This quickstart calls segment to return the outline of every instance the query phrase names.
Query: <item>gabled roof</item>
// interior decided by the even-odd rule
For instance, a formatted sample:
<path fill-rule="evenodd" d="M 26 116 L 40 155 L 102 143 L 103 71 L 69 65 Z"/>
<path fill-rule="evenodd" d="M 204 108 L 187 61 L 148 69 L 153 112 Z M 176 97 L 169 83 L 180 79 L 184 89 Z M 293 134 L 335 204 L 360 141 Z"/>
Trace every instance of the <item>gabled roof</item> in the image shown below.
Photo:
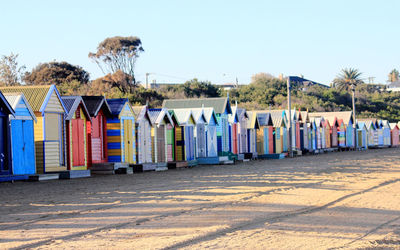
<path fill-rule="evenodd" d="M 301 117 L 302 117 L 302 121 L 305 123 L 309 122 L 309 118 L 308 111 L 300 111 Z"/>
<path fill-rule="evenodd" d="M 28 102 L 34 112 L 41 112 L 43 113 L 48 101 L 50 98 L 53 91 L 54 91 L 60 100 L 60 102 L 65 112 L 66 112 L 65 106 L 57 89 L 55 85 L 36 85 L 32 86 L 20 86 L 4 87 L 0 87 L 0 91 L 7 93 L 20 93 L 20 92 L 24 94 Z"/>
<path fill-rule="evenodd" d="M 352 111 L 343 111 L 339 112 L 313 112 L 308 114 L 310 118 L 313 117 L 322 117 L 325 119 L 329 120 L 330 124 L 334 124 L 333 123 L 336 117 L 337 120 L 343 120 L 344 124 L 347 126 L 350 122 L 353 123 Z"/>
<path fill-rule="evenodd" d="M 372 125 L 373 123 L 374 128 L 377 129 L 379 125 L 378 122 L 379 121 L 375 118 L 361 118 L 356 120 L 360 121 L 365 122 L 368 129 L 371 123 Z"/>
<path fill-rule="evenodd" d="M 4 93 L 4 95 L 8 102 L 11 106 L 13 110 L 16 110 L 18 105 L 19 104 L 22 99 L 28 111 L 35 122 L 37 122 L 36 116 L 35 115 L 31 107 L 25 97 L 23 93 Z"/>
<path fill-rule="evenodd" d="M 389 123 L 390 128 L 391 130 L 395 129 L 399 129 L 398 125 L 396 124 L 398 123 Z"/>
<path fill-rule="evenodd" d="M 132 109 L 135 117 L 136 123 L 138 123 L 144 119 L 147 119 L 151 125 L 152 127 L 153 125 L 153 123 L 149 113 L 149 110 L 147 105 L 141 105 L 139 106 L 132 106 Z"/>
<path fill-rule="evenodd" d="M 381 127 L 384 127 L 389 128 L 390 127 L 389 124 L 388 120 L 379 120 L 379 123 Z"/>
<path fill-rule="evenodd" d="M 193 120 L 195 124 L 196 122 L 195 118 L 193 115 L 192 111 L 189 109 L 172 109 L 171 111 L 173 112 L 177 120 L 178 125 L 181 126 L 189 125 L 189 122 L 192 117 Z"/>
<path fill-rule="evenodd" d="M 64 119 L 69 120 L 71 120 L 72 119 L 74 114 L 80 105 L 82 105 L 83 109 L 83 111 L 87 119 L 91 121 L 91 118 L 89 113 L 81 96 L 62 96 L 62 101 L 63 101 L 67 111 L 66 118 Z"/>
<path fill-rule="evenodd" d="M 242 116 L 243 117 L 246 119 L 247 119 L 249 118 L 247 113 L 246 110 L 247 109 L 241 108 L 237 108 L 237 113 L 240 120 Z"/>
<path fill-rule="evenodd" d="M 148 112 L 150 119 L 152 123 L 157 125 L 161 123 L 163 120 L 167 122 L 165 123 L 169 123 L 172 124 L 173 127 L 174 123 L 167 109 L 163 108 L 159 108 L 157 109 L 149 109 Z"/>
<path fill-rule="evenodd" d="M 287 118 L 285 114 L 285 110 L 275 110 L 268 112 L 270 113 L 273 124 L 273 127 L 287 127 Z"/>
<path fill-rule="evenodd" d="M 324 118 L 322 117 L 312 117 L 311 116 L 310 121 L 313 121 L 317 127 L 322 127 L 323 125 Z"/>
<path fill-rule="evenodd" d="M 255 129 L 259 129 L 260 127 L 259 120 L 258 122 L 257 112 L 253 111 L 247 111 L 247 113 L 249 117 L 247 124 L 247 128 Z"/>
<path fill-rule="evenodd" d="M 5 109 L 7 113 L 12 115 L 14 116 L 15 114 L 13 109 L 1 91 L 0 92 L 0 106 L 1 106 Z"/>
<path fill-rule="evenodd" d="M 258 120 L 260 126 L 273 126 L 272 118 L 271 117 L 270 113 L 261 111 L 255 111 L 257 116 Z"/>
<path fill-rule="evenodd" d="M 226 109 L 228 114 L 232 113 L 231 106 L 229 102 L 229 98 L 227 97 L 222 97 L 220 98 L 203 98 L 181 99 L 168 99 L 163 101 L 162 107 L 169 108 L 167 109 L 189 108 L 193 108 L 210 107 L 214 108 L 214 112 L 218 114 L 224 113 Z"/>
<path fill-rule="evenodd" d="M 237 111 L 237 106 L 233 106 L 235 107 L 232 107 L 232 113 L 228 115 L 228 122 L 232 124 L 233 123 L 239 122 L 238 121 L 239 119 Z"/>
<path fill-rule="evenodd" d="M 110 108 L 111 114 L 115 116 L 115 115 L 118 116 L 121 112 L 124 106 L 129 100 L 126 98 L 121 98 L 117 99 L 107 99 L 107 102 Z"/>
<path fill-rule="evenodd" d="M 204 110 L 201 108 L 194 108 L 189 110 L 192 112 L 195 122 L 197 123 L 199 122 L 208 123 L 208 122 L 204 114 Z"/>
<path fill-rule="evenodd" d="M 357 128 L 360 129 L 365 128 L 367 131 L 367 127 L 365 122 L 357 122 Z"/>
<path fill-rule="evenodd" d="M 329 120 L 325 120 L 325 118 L 322 123 L 324 128 L 329 127 L 327 128 L 331 128 L 331 126 Z"/>
<path fill-rule="evenodd" d="M 103 108 L 105 116 L 109 116 L 111 115 L 111 111 L 109 106 L 104 96 L 82 96 L 82 98 L 89 113 L 91 117 L 95 117 L 97 116 L 99 111 Z"/>

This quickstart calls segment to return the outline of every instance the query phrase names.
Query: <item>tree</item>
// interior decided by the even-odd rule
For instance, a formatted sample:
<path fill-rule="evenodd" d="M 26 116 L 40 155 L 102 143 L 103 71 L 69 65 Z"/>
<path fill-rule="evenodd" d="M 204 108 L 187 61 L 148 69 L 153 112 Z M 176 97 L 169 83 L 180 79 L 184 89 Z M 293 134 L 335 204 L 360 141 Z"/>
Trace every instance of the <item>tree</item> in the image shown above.
<path fill-rule="evenodd" d="M 8 56 L 3 55 L 0 62 L 0 86 L 12 86 L 19 85 L 22 83 L 25 72 L 26 67 L 24 66 L 18 66 L 17 57 L 18 59 L 18 54 L 14 54 L 12 53 Z"/>
<path fill-rule="evenodd" d="M 200 81 L 196 78 L 193 79 L 188 81 L 187 81 L 181 86 L 182 87 L 186 97 L 190 98 L 197 97 L 219 97 L 221 93 L 220 92 L 219 88 L 212 84 L 208 81 Z"/>
<path fill-rule="evenodd" d="M 342 69 L 342 71 L 334 81 L 333 81 L 336 87 L 337 86 L 340 90 L 340 88 L 348 90 L 351 89 L 352 93 L 352 97 L 353 117 L 353 135 L 354 147 L 356 150 L 356 119 L 355 98 L 355 87 L 363 82 L 360 77 L 362 74 L 358 69 L 350 68 L 344 68 L 346 69 Z"/>
<path fill-rule="evenodd" d="M 131 76 L 131 80 L 134 86 L 136 86 L 136 81 L 134 73 L 135 65 L 137 59 L 140 53 L 144 51 L 141 41 L 138 37 L 134 37 L 132 36 L 128 37 L 114 36 L 116 37 L 107 38 L 98 45 L 96 53 L 89 53 L 88 57 L 92 59 L 97 64 L 104 74 L 110 73 L 112 74 L 118 71 L 121 71 L 130 76 Z"/>
<path fill-rule="evenodd" d="M 388 78 L 388 82 L 392 83 L 398 81 L 399 81 L 399 71 L 395 69 L 394 69 L 389 73 Z"/>
<path fill-rule="evenodd" d="M 346 90 L 348 91 L 355 87 L 363 82 L 360 77 L 362 74 L 358 69 L 350 68 L 344 68 L 346 69 L 342 69 L 341 73 L 333 80 L 333 85 L 340 90 Z"/>
<path fill-rule="evenodd" d="M 68 62 L 55 62 L 42 63 L 38 64 L 31 72 L 26 74 L 24 79 L 27 84 L 34 85 L 44 85 L 53 84 L 60 85 L 64 83 L 70 83 L 74 81 L 80 82 L 82 84 L 87 84 L 89 81 L 89 73 L 79 66 L 69 64 Z"/>

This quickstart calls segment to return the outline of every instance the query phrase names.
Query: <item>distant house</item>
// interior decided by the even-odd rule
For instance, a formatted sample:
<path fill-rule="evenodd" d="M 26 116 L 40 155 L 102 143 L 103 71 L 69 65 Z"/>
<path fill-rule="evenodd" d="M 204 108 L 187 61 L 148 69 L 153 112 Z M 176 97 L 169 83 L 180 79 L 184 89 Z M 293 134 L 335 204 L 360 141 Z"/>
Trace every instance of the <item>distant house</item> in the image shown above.
<path fill-rule="evenodd" d="M 393 82 L 387 85 L 387 86 L 386 90 L 390 92 L 399 92 L 400 90 L 400 80 Z"/>

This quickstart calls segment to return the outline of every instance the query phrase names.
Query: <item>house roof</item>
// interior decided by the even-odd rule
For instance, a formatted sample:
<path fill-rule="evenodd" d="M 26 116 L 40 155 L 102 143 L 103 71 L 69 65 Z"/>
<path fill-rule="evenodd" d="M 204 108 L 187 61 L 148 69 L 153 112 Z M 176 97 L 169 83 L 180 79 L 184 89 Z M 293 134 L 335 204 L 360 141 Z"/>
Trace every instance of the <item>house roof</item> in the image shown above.
<path fill-rule="evenodd" d="M 8 102 L 11 106 L 13 110 L 16 110 L 17 106 L 20 102 L 21 98 L 23 100 L 28 111 L 35 122 L 37 121 L 36 117 L 31 107 L 25 97 L 23 93 L 4 93 L 4 95 Z"/>
<path fill-rule="evenodd" d="M 174 123 L 167 109 L 163 108 L 159 108 L 157 109 L 149 109 L 148 111 L 150 119 L 153 125 L 154 124 L 160 124 L 163 120 L 167 122 L 165 123 L 169 123 L 172 124 L 173 127 Z"/>
<path fill-rule="evenodd" d="M 168 99 L 163 101 L 163 105 L 162 106 L 169 109 L 188 108 L 193 108 L 210 107 L 214 108 L 214 112 L 218 114 L 224 113 L 226 109 L 228 114 L 232 113 L 232 112 L 228 97 L 222 97 L 220 98 L 203 98 L 181 99 Z"/>
<path fill-rule="evenodd" d="M 83 111 L 87 119 L 91 121 L 91 117 L 81 96 L 62 96 L 62 101 L 63 101 L 67 111 L 66 118 L 66 120 L 70 120 L 72 119 L 74 114 L 79 106 L 80 105 L 82 105 L 83 109 Z"/>
<path fill-rule="evenodd" d="M 111 111 L 109 106 L 104 96 L 82 96 L 82 98 L 89 113 L 91 117 L 96 117 L 99 111 L 103 108 L 106 116 L 110 116 L 111 115 Z"/>
<path fill-rule="evenodd" d="M 65 106 L 61 99 L 61 97 L 55 85 L 35 85 L 33 86 L 20 86 L 4 87 L 0 87 L 0 91 L 7 93 L 22 93 L 25 95 L 26 99 L 34 112 L 43 112 L 48 100 L 49 100 L 53 91 L 56 93 L 65 112 L 66 110 Z"/>
<path fill-rule="evenodd" d="M 341 111 L 339 112 L 316 112 L 308 113 L 308 114 L 311 120 L 312 117 L 322 117 L 330 122 L 330 124 L 333 124 L 335 122 L 335 118 L 338 120 L 343 120 L 343 121 L 346 126 L 351 122 L 349 121 L 353 122 L 352 111 Z"/>

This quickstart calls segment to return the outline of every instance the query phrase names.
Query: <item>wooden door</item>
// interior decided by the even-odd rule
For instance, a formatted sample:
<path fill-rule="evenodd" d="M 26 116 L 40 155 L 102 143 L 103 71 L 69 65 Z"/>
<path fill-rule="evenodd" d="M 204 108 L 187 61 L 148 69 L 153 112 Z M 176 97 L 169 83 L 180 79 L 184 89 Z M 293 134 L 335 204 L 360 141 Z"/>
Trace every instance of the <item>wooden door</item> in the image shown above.
<path fill-rule="evenodd" d="M 167 140 L 167 161 L 170 162 L 174 160 L 174 130 L 172 126 L 173 125 L 168 124 L 167 127 L 167 136 L 166 134 Z"/>
<path fill-rule="evenodd" d="M 133 138 L 132 133 L 132 120 L 126 119 L 123 120 L 124 138 L 124 146 L 125 162 L 129 163 L 133 163 L 133 145 L 134 141 L 131 139 Z"/>
<path fill-rule="evenodd" d="M 104 149 L 103 150 L 104 141 L 102 140 L 103 128 L 103 123 L 102 116 L 98 115 L 97 117 L 93 117 L 92 119 L 91 134 L 91 146 L 92 162 L 95 163 L 101 163 Z"/>
<path fill-rule="evenodd" d="M 13 170 L 13 174 L 17 175 L 20 174 L 35 174 L 35 154 L 34 149 L 33 126 L 33 120 L 11 120 L 12 127 L 11 131 L 13 140 L 12 147 Z"/>
<path fill-rule="evenodd" d="M 238 130 L 237 123 L 233 124 L 232 125 L 232 149 L 234 154 L 238 154 Z"/>
<path fill-rule="evenodd" d="M 84 140 L 85 136 L 84 125 L 84 121 L 81 119 L 72 119 L 71 122 L 72 127 L 71 131 L 72 135 L 72 150 L 73 166 L 84 166 L 85 164 L 85 149 Z"/>
<path fill-rule="evenodd" d="M 214 126 L 208 126 L 207 130 L 207 156 L 210 157 L 214 157 L 218 156 L 217 147 L 217 140 L 216 127 Z"/>
<path fill-rule="evenodd" d="M 175 157 L 176 161 L 183 161 L 185 157 L 183 156 L 185 155 L 184 148 L 184 131 L 183 127 L 177 126 L 175 129 L 175 144 L 176 142 L 175 148 L 176 148 L 175 152 L 176 156 Z"/>
<path fill-rule="evenodd" d="M 205 125 L 203 124 L 198 124 L 197 127 L 196 131 L 197 135 L 196 137 L 197 143 L 197 151 L 198 157 L 206 157 L 206 147 L 205 130 Z"/>
<path fill-rule="evenodd" d="M 0 114 L 0 174 L 9 174 L 10 172 L 9 164 L 8 159 L 8 144 L 7 125 L 7 117 Z"/>
<path fill-rule="evenodd" d="M 161 125 L 158 127 L 155 126 L 156 131 L 155 131 L 157 134 L 156 139 L 157 137 L 157 144 L 156 142 L 157 150 L 157 162 L 166 162 L 165 155 L 165 125 Z"/>

